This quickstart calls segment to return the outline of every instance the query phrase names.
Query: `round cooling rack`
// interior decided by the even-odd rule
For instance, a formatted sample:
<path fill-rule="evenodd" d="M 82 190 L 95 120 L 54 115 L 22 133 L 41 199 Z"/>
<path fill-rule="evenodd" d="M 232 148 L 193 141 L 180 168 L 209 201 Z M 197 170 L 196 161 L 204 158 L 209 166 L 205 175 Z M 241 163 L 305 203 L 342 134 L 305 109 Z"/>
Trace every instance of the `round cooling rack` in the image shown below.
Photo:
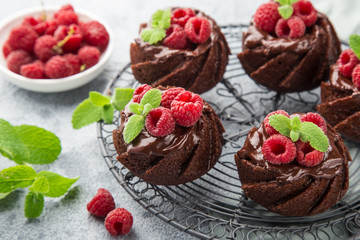
<path fill-rule="evenodd" d="M 234 155 L 242 146 L 250 129 L 254 126 L 259 126 L 262 120 L 268 112 L 281 108 L 291 113 L 314 111 L 314 107 L 319 103 L 319 88 L 306 92 L 287 94 L 279 94 L 269 90 L 257 84 L 247 76 L 237 58 L 235 54 L 241 51 L 241 41 L 242 31 L 247 29 L 247 25 L 229 25 L 221 27 L 232 51 L 224 78 L 216 87 L 202 96 L 216 111 L 226 130 L 222 155 L 217 164 L 207 174 L 192 182 L 176 186 L 160 186 L 148 184 L 132 174 L 115 159 L 117 155 L 112 140 L 112 131 L 119 126 L 119 112 L 115 112 L 113 124 L 106 124 L 100 121 L 97 126 L 98 138 L 103 156 L 110 170 L 122 187 L 144 208 L 167 223 L 194 236 L 205 239 L 346 239 L 357 235 L 360 230 L 360 145 L 347 141 L 345 143 L 349 150 L 353 160 L 349 165 L 350 186 L 344 198 L 333 207 L 324 213 L 307 217 L 285 217 L 272 213 L 246 197 L 242 191 L 236 166 L 234 162 Z M 109 96 L 115 87 L 135 87 L 139 84 L 134 78 L 131 71 L 130 65 L 127 65 L 109 85 L 107 91 Z"/>

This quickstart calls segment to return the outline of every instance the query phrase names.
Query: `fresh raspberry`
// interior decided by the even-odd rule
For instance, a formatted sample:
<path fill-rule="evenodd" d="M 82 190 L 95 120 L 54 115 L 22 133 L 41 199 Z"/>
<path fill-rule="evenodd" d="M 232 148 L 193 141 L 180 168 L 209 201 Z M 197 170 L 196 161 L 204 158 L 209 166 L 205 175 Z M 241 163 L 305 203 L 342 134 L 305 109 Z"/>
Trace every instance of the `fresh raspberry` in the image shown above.
<path fill-rule="evenodd" d="M 270 124 L 269 121 L 269 117 L 275 114 L 279 114 L 283 115 L 287 117 L 289 117 L 289 114 L 283 110 L 276 110 L 278 111 L 274 111 L 268 114 L 265 118 L 263 122 L 264 122 L 265 129 L 268 134 L 271 135 L 278 134 L 278 131 L 273 128 Z"/>
<path fill-rule="evenodd" d="M 53 56 L 45 65 L 45 73 L 48 77 L 53 79 L 58 78 L 63 78 L 72 75 L 72 67 L 70 64 L 64 57 L 60 56 Z"/>
<path fill-rule="evenodd" d="M 357 64 L 352 73 L 352 81 L 356 88 L 360 90 L 360 64 Z"/>
<path fill-rule="evenodd" d="M 294 11 L 294 15 L 295 15 L 302 19 L 307 27 L 309 27 L 315 24 L 317 20 L 317 12 L 310 1 L 305 0 L 301 0 L 296 2 L 292 5 Z"/>
<path fill-rule="evenodd" d="M 171 104 L 171 111 L 175 120 L 177 124 L 181 126 L 188 127 L 194 125 L 199 119 L 202 113 L 203 104 L 203 100 L 199 95 L 186 91 L 182 91 L 184 92 L 179 93 L 176 97 Z"/>
<path fill-rule="evenodd" d="M 189 19 L 190 18 L 196 16 L 195 12 L 190 8 L 179 8 L 181 9 L 177 9 L 172 12 L 171 20 L 171 24 L 177 24 L 183 27 L 184 27 L 187 22 Z"/>
<path fill-rule="evenodd" d="M 141 85 L 134 90 L 133 97 L 133 102 L 136 103 L 140 103 L 140 102 L 142 98 L 145 94 L 148 91 L 152 89 L 152 87 L 146 84 L 142 84 L 144 85 Z"/>
<path fill-rule="evenodd" d="M 59 12 L 64 11 L 71 11 L 75 12 L 75 11 L 72 5 L 70 4 L 65 4 L 67 5 L 63 5 L 54 15 L 55 18 Z"/>
<path fill-rule="evenodd" d="M 123 208 L 117 208 L 113 210 L 106 216 L 105 222 L 105 226 L 108 231 L 111 235 L 122 235 L 126 234 L 130 231 L 133 224 L 133 217 L 131 213 L 125 209 Z"/>
<path fill-rule="evenodd" d="M 45 34 L 52 35 L 53 35 L 55 31 L 58 27 L 59 24 L 58 23 L 56 19 L 52 19 L 45 22 L 46 25 L 45 30 Z"/>
<path fill-rule="evenodd" d="M 100 52 L 98 49 L 98 48 L 90 46 L 83 46 L 78 52 L 78 56 L 83 64 L 86 66 L 86 69 L 90 68 L 99 62 L 100 56 Z"/>
<path fill-rule="evenodd" d="M 324 157 L 324 153 L 318 151 L 311 147 L 309 143 L 305 143 L 301 141 L 297 141 L 296 144 L 297 151 L 296 158 L 297 162 L 301 165 L 308 167 L 316 166 L 316 165 L 320 164 Z"/>
<path fill-rule="evenodd" d="M 101 51 L 105 50 L 108 44 L 109 40 L 109 35 L 107 31 L 103 25 L 97 21 L 91 21 L 81 25 L 83 33 L 83 37 L 86 42 L 91 45 L 99 47 Z"/>
<path fill-rule="evenodd" d="M 46 30 L 47 26 L 47 23 L 43 21 L 41 23 L 40 21 L 37 25 L 33 26 L 33 28 L 37 33 L 40 36 L 44 34 Z"/>
<path fill-rule="evenodd" d="M 58 27 L 54 33 L 54 37 L 57 41 L 61 41 L 65 39 L 68 35 L 69 37 L 66 41 L 61 47 L 64 51 L 65 52 L 69 52 L 76 53 L 79 48 L 80 48 L 82 39 L 81 29 L 80 29 L 79 25 L 73 24 L 69 25 L 71 26 L 62 25 Z"/>
<path fill-rule="evenodd" d="M 32 61 L 32 59 L 28 52 L 27 52 L 23 50 L 14 50 L 16 51 L 12 51 L 8 56 L 6 60 L 7 60 L 7 66 L 10 71 L 20 74 L 20 67 L 25 64 L 31 63 Z"/>
<path fill-rule="evenodd" d="M 5 58 L 10 54 L 13 50 L 10 45 L 8 41 L 3 45 L 3 54 Z"/>
<path fill-rule="evenodd" d="M 273 164 L 277 165 L 289 163 L 295 159 L 296 155 L 296 147 L 295 145 L 290 139 L 283 135 L 279 134 L 277 134 L 270 136 L 263 144 L 262 148 L 262 152 L 264 157 L 264 159 Z"/>
<path fill-rule="evenodd" d="M 210 22 L 206 19 L 201 17 L 191 17 L 187 22 L 185 25 L 184 29 L 187 36 L 192 42 L 199 44 L 204 42 L 207 41 L 210 36 L 211 32 L 211 26 Z"/>
<path fill-rule="evenodd" d="M 159 108 L 152 109 L 148 114 L 146 117 L 146 122 L 145 124 L 146 128 L 150 134 L 156 137 L 163 137 L 173 132 L 175 128 L 175 121 L 173 117 L 170 109 L 162 107 L 157 107 Z"/>
<path fill-rule="evenodd" d="M 302 37 L 305 33 L 306 27 L 304 21 L 300 18 L 296 16 L 292 16 L 288 20 L 282 19 L 284 18 L 279 19 L 276 25 L 275 30 L 277 36 L 280 37 L 289 37 L 293 39 L 296 38 Z"/>
<path fill-rule="evenodd" d="M 25 64 L 20 67 L 20 74 L 24 76 L 25 77 L 35 79 L 41 79 L 45 78 L 44 68 L 44 64 L 39 60 L 29 64 Z"/>
<path fill-rule="evenodd" d="M 187 39 L 186 34 L 182 27 L 178 25 L 172 25 L 167 29 L 166 33 L 166 37 L 163 41 L 163 45 L 164 45 L 171 48 L 179 49 L 183 49 L 186 47 L 187 43 Z"/>
<path fill-rule="evenodd" d="M 80 58 L 77 55 L 69 53 L 63 56 L 70 64 L 72 68 L 72 74 L 76 74 L 80 72 L 81 66 L 82 66 Z"/>
<path fill-rule="evenodd" d="M 55 47 L 57 43 L 56 39 L 53 36 L 49 35 L 43 35 L 36 40 L 34 47 L 34 52 L 37 57 L 42 61 L 46 62 L 48 60 L 53 56 L 60 52 L 56 51 L 56 47 Z"/>
<path fill-rule="evenodd" d="M 32 52 L 35 42 L 38 37 L 38 34 L 31 27 L 25 26 L 18 26 L 13 29 L 10 33 L 9 39 L 8 40 L 9 44 L 13 50 L 21 49 L 26 51 L 30 53 Z"/>
<path fill-rule="evenodd" d="M 23 26 L 27 26 L 32 28 L 36 31 L 38 35 L 43 35 L 45 31 L 46 27 L 46 23 L 43 21 L 39 19 L 35 19 L 35 18 L 31 16 L 26 18 L 25 18 L 22 23 Z"/>
<path fill-rule="evenodd" d="M 162 94 L 161 103 L 162 106 L 169 109 L 171 108 L 171 104 L 178 94 L 186 90 L 180 87 L 176 87 L 178 88 L 171 88 L 167 90 Z"/>
<path fill-rule="evenodd" d="M 300 117 L 301 122 L 311 122 L 315 124 L 322 129 L 325 134 L 327 133 L 327 125 L 325 121 L 319 114 L 311 112 L 304 114 Z"/>
<path fill-rule="evenodd" d="M 78 15 L 72 10 L 60 10 L 54 14 L 54 16 L 57 21 L 59 25 L 65 25 L 78 24 Z"/>
<path fill-rule="evenodd" d="M 270 3 L 265 3 L 259 6 L 255 13 L 254 18 L 254 22 L 257 27 L 265 31 L 270 33 L 275 31 L 275 28 L 276 24 L 281 17 L 278 11 L 278 4 L 277 4 L 273 2 L 268 2 Z"/>
<path fill-rule="evenodd" d="M 352 76 L 353 69 L 354 69 L 356 65 L 360 63 L 359 59 L 357 57 L 354 52 L 350 49 L 346 49 L 346 50 L 342 52 L 337 61 L 337 64 L 339 68 L 339 71 L 346 77 L 351 78 Z"/>
<path fill-rule="evenodd" d="M 114 199 L 110 192 L 107 190 L 103 188 L 98 188 L 97 193 L 87 205 L 87 210 L 92 214 L 99 217 L 105 217 L 109 214 L 108 213 L 115 209 L 115 204 Z"/>

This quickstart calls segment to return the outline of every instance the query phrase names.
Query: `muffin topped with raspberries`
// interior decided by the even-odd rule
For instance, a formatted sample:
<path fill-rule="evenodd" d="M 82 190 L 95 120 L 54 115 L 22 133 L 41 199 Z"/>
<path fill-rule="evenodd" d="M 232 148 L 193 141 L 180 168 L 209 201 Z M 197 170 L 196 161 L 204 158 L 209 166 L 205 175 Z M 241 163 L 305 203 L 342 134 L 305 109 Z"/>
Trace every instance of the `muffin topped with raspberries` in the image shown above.
<path fill-rule="evenodd" d="M 134 90 L 132 99 L 120 113 L 121 121 L 119 128 L 113 131 L 113 142 L 118 155 L 117 159 L 132 173 L 148 183 L 162 185 L 174 185 L 181 184 L 195 180 L 207 172 L 215 165 L 221 154 L 224 128 L 213 109 L 198 95 L 180 88 L 161 87 L 153 88 L 145 84 Z"/>
<path fill-rule="evenodd" d="M 133 74 L 139 82 L 148 84 L 154 87 L 161 85 L 182 87 L 190 91 L 198 93 L 202 93 L 207 91 L 214 87 L 222 78 L 227 64 L 230 51 L 225 38 L 215 20 L 199 10 L 188 8 L 173 8 L 169 10 L 159 10 L 153 14 L 151 22 L 140 25 L 140 35 L 130 47 L 131 65 Z"/>
<path fill-rule="evenodd" d="M 337 131 L 345 137 L 353 141 L 360 142 L 360 63 L 360 35 L 352 35 L 350 38 L 350 49 L 345 50 L 340 56 L 336 64 L 331 66 L 330 77 L 330 82 L 321 84 L 321 104 L 317 105 L 317 110 L 335 129 Z"/>
<path fill-rule="evenodd" d="M 304 0 L 277 0 L 262 4 L 257 10 L 247 31 L 243 33 L 242 44 L 242 52 L 237 55 L 246 73 L 256 82 L 272 90 L 279 92 L 297 92 L 312 89 L 320 85 L 321 81 L 328 79 L 330 65 L 335 63 L 341 51 L 340 42 L 332 25 L 327 17 L 315 9 L 310 1 Z"/>
<path fill-rule="evenodd" d="M 267 115 L 259 128 L 254 128 L 250 131 L 243 147 L 235 156 L 236 163 L 243 190 L 249 198 L 266 208 L 275 213 L 287 216 L 304 216 L 322 213 L 337 203 L 345 194 L 348 188 L 348 161 L 352 160 L 341 138 L 331 126 L 326 124 L 323 118 L 316 113 L 311 113 L 302 114 L 298 113 L 290 115 L 281 109 Z"/>

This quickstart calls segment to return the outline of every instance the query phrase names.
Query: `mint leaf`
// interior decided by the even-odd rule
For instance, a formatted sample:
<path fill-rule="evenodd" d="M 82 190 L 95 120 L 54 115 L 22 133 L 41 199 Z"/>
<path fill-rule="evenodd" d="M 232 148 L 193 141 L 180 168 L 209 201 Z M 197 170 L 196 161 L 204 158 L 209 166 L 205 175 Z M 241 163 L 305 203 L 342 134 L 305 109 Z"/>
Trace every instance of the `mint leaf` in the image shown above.
<path fill-rule="evenodd" d="M 292 5 L 296 2 L 300 0 L 289 0 L 289 4 Z"/>
<path fill-rule="evenodd" d="M 148 42 L 152 45 L 153 45 L 161 41 L 162 40 L 166 37 L 166 31 L 163 29 L 143 29 L 141 33 L 141 37 L 144 42 Z"/>
<path fill-rule="evenodd" d="M 49 184 L 47 178 L 43 177 L 39 177 L 34 181 L 32 185 L 29 189 L 29 191 L 36 193 L 47 193 L 49 190 Z"/>
<path fill-rule="evenodd" d="M 282 6 L 288 4 L 289 4 L 289 0 L 275 0 L 275 2 L 277 2 Z"/>
<path fill-rule="evenodd" d="M 291 125 L 291 119 L 281 114 L 275 114 L 269 117 L 269 122 L 271 126 L 275 128 L 279 133 L 288 137 L 290 137 Z"/>
<path fill-rule="evenodd" d="M 149 103 L 147 103 L 144 107 L 142 114 L 142 116 L 146 117 L 149 112 L 153 109 L 152 105 Z"/>
<path fill-rule="evenodd" d="M 115 88 L 114 91 L 113 95 L 111 99 L 111 102 L 115 108 L 115 109 L 120 111 L 124 109 L 124 108 L 129 102 L 133 97 L 133 95 L 134 89 L 130 88 Z"/>
<path fill-rule="evenodd" d="M 72 116 L 72 124 L 74 129 L 79 129 L 85 126 L 98 121 L 101 120 L 102 116 L 102 111 L 103 107 L 95 106 L 90 99 L 87 99 L 78 105 L 74 112 Z"/>
<path fill-rule="evenodd" d="M 300 135 L 299 132 L 291 130 L 290 133 L 290 137 L 293 142 L 296 142 L 299 138 Z"/>
<path fill-rule="evenodd" d="M 144 107 L 138 103 L 130 103 L 129 105 L 129 109 L 132 113 L 140 115 L 142 114 Z"/>
<path fill-rule="evenodd" d="M 8 193 L 18 188 L 22 188 L 30 186 L 34 181 L 37 175 L 35 171 L 32 167 L 24 165 L 20 165 L 20 166 L 11 167 L 4 169 L 0 172 L 0 193 Z"/>
<path fill-rule="evenodd" d="M 301 127 L 299 132 L 301 141 L 305 142 L 309 141 L 310 145 L 315 149 L 321 152 L 326 152 L 328 149 L 329 145 L 329 141 L 327 137 L 324 133 L 321 128 L 320 128 L 315 124 L 311 122 L 301 122 Z"/>
<path fill-rule="evenodd" d="M 24 208 L 25 217 L 30 218 L 35 218 L 40 216 L 43 210 L 44 204 L 44 196 L 40 193 L 36 194 L 36 193 L 30 191 L 26 196 L 25 201 L 25 210 Z"/>
<path fill-rule="evenodd" d="M 47 171 L 42 171 L 38 173 L 38 177 L 45 177 L 48 181 L 49 187 L 49 191 L 43 194 L 46 196 L 49 197 L 59 197 L 65 194 L 68 190 L 79 178 L 79 177 L 71 179 L 69 178 L 62 177 L 61 175 Z"/>
<path fill-rule="evenodd" d="M 127 122 L 123 132 L 124 141 L 128 144 L 138 136 L 141 132 L 145 124 L 145 119 L 143 116 L 134 114 L 130 117 Z"/>
<path fill-rule="evenodd" d="M 107 97 L 95 91 L 93 91 L 89 93 L 89 97 L 92 103 L 96 106 L 103 107 L 105 105 L 110 103 L 110 99 Z"/>
<path fill-rule="evenodd" d="M 294 131 L 299 131 L 299 130 L 301 126 L 301 121 L 299 117 L 297 116 L 291 119 L 291 129 Z"/>
<path fill-rule="evenodd" d="M 169 28 L 171 21 L 171 13 L 169 9 L 165 10 L 159 10 L 155 12 L 152 16 L 152 28 L 156 28 L 165 29 Z"/>
<path fill-rule="evenodd" d="M 292 16 L 293 12 L 293 7 L 290 5 L 285 5 L 278 7 L 279 15 L 280 13 L 281 17 L 285 19 L 286 20 L 290 18 Z"/>
<path fill-rule="evenodd" d="M 359 60 L 360 60 L 360 35 L 352 34 L 349 39 L 349 43 L 350 47 L 353 51 Z"/>
<path fill-rule="evenodd" d="M 114 109 L 113 105 L 109 104 L 108 104 L 104 106 L 103 105 L 102 118 L 107 124 L 112 124 L 113 122 L 114 113 Z"/>
<path fill-rule="evenodd" d="M 153 108 L 157 108 L 160 105 L 161 101 L 161 91 L 158 89 L 152 89 L 148 91 L 147 91 L 141 100 L 140 104 L 144 106 L 149 103 L 150 104 L 151 104 Z"/>

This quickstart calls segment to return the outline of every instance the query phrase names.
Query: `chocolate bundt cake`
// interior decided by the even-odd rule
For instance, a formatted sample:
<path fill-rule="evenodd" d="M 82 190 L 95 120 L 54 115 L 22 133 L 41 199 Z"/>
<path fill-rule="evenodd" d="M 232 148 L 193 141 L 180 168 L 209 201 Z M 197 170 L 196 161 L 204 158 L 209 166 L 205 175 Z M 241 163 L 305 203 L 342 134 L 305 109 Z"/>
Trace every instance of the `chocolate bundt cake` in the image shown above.
<path fill-rule="evenodd" d="M 198 178 L 207 172 L 215 165 L 221 154 L 224 128 L 216 114 L 209 104 L 204 101 L 200 119 L 193 125 L 188 127 L 184 127 L 177 124 L 173 132 L 163 137 L 159 137 L 153 136 L 145 127 L 141 132 L 131 143 L 126 144 L 123 137 L 124 130 L 129 118 L 132 114 L 129 110 L 128 106 L 120 113 L 121 123 L 118 129 L 113 131 L 113 139 L 115 148 L 119 156 L 117 158 L 130 172 L 147 182 L 152 184 L 163 185 L 177 185 L 192 181 Z M 165 88 L 159 87 L 164 95 Z"/>
<path fill-rule="evenodd" d="M 322 160 L 318 165 L 309 167 L 304 166 L 299 164 L 298 160 L 285 164 L 275 165 L 265 160 L 262 148 L 264 142 L 271 136 L 266 132 L 264 122 L 258 129 L 254 128 L 250 131 L 243 147 L 235 156 L 236 163 L 243 190 L 249 198 L 266 208 L 275 213 L 287 216 L 302 216 L 318 214 L 323 212 L 336 204 L 345 194 L 348 188 L 348 161 L 352 161 L 350 155 L 341 138 L 331 126 L 327 125 L 327 136 L 329 140 L 329 147 Z M 298 145 L 296 145 L 297 153 L 299 152 Z"/>
<path fill-rule="evenodd" d="M 136 79 L 141 83 L 145 83 L 155 87 L 160 85 L 167 86 L 178 86 L 197 93 L 202 93 L 207 91 L 214 87 L 222 78 L 228 62 L 228 56 L 230 52 L 228 45 L 225 38 L 216 22 L 210 17 L 204 13 L 198 10 L 193 10 L 196 16 L 207 19 L 210 24 L 211 30 L 210 36 L 205 42 L 197 44 L 188 41 L 187 47 L 183 49 L 176 49 L 171 47 L 165 46 L 162 42 L 155 45 L 143 41 L 141 37 L 136 38 L 134 43 L 131 43 L 130 50 L 132 72 Z M 140 32 L 151 25 L 145 23 L 140 26 Z M 173 12 L 180 8 L 173 8 L 172 11 Z"/>

